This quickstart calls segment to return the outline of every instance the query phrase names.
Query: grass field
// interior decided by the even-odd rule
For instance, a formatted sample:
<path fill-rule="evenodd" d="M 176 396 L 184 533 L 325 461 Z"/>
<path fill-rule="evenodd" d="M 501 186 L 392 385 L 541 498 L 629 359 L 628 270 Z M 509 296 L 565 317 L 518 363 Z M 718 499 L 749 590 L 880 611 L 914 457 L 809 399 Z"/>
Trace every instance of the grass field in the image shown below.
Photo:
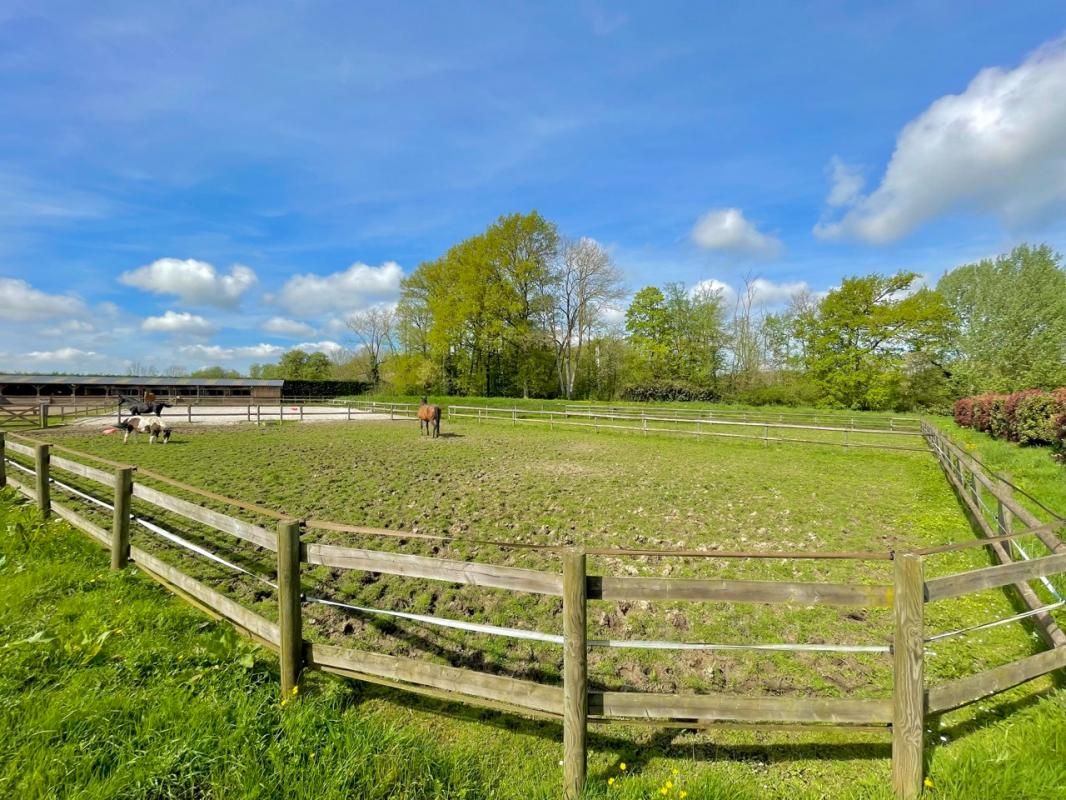
<path fill-rule="evenodd" d="M 413 422 L 182 430 L 168 447 L 125 446 L 113 437 L 55 431 L 48 437 L 111 459 L 129 461 L 204 487 L 297 515 L 456 536 L 452 543 L 432 545 L 442 555 L 554 569 L 550 556 L 471 544 L 472 537 L 548 543 L 739 550 L 898 550 L 973 537 L 934 459 L 927 454 L 659 437 L 455 423 L 439 441 L 420 440 Z M 887 736 L 851 733 L 669 732 L 614 725 L 593 739 L 590 773 L 595 796 L 619 761 L 628 759 L 627 797 L 654 789 L 678 768 L 698 797 L 887 797 Z M 596 650 L 589 662 L 593 683 L 604 688 L 839 696 L 886 696 L 890 669 L 887 656 L 684 653 L 665 656 L 623 650 Z M 779 608 L 704 604 L 594 603 L 590 609 L 590 638 L 657 638 L 688 641 L 885 643 L 891 631 L 889 615 L 875 610 Z M 499 771 L 491 797 L 555 796 L 558 785 L 558 728 L 456 711 L 457 718 L 428 714 L 420 702 L 382 694 L 368 702 L 382 718 L 477 754 Z M 558 648 L 448 633 L 320 609 L 309 611 L 308 636 L 550 682 L 558 680 L 561 658 Z M 307 573 L 304 590 L 365 605 L 558 632 L 558 602 L 487 590 L 319 569 Z M 929 740 L 950 739 L 932 751 L 932 774 L 939 795 L 962 797 L 981 769 L 937 765 L 986 756 L 987 741 L 1002 741 L 1005 729 L 993 721 L 1002 710 L 1021 706 L 1035 727 L 1063 722 L 1061 696 L 1034 703 L 1052 684 L 1046 679 L 944 718 Z M 814 562 L 691 560 L 638 557 L 592 559 L 591 572 L 888 583 L 888 562 Z M 1020 626 L 1006 626 L 937 645 L 927 660 L 927 679 L 934 683 L 1034 652 L 1034 638 Z M 272 595 L 138 532 L 133 540 L 272 617 Z M 926 609 L 930 633 L 1005 616 L 1013 609 L 1002 593 L 988 592 Z M 1061 769 L 1010 764 L 986 775 L 1010 797 L 1049 796 L 1034 789 L 1064 786 Z M 308 537 L 409 552 L 430 552 L 429 544 L 333 534 Z M 929 558 L 928 576 L 988 564 L 979 552 Z M 211 547 L 223 546 L 218 536 L 155 513 L 152 517 Z M 264 575 L 272 572 L 270 561 L 247 551 L 240 562 Z M 1062 755 L 1062 741 L 1052 735 L 1045 745 Z M 1031 793 L 1011 794 L 1016 784 Z"/>

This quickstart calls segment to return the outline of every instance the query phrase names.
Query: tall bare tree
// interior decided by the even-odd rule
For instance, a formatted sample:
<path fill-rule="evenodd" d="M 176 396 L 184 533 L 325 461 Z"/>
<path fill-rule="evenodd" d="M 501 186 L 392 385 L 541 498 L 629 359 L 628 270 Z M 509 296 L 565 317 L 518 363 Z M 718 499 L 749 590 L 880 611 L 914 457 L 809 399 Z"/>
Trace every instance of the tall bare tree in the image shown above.
<path fill-rule="evenodd" d="M 731 328 L 733 357 L 732 374 L 735 388 L 745 389 L 751 387 L 759 373 L 762 363 L 762 349 L 760 339 L 760 322 L 755 317 L 755 309 L 757 297 L 757 278 L 749 274 L 744 277 L 743 290 L 737 295 Z"/>
<path fill-rule="evenodd" d="M 591 238 L 562 241 L 559 254 L 551 324 L 556 354 L 556 367 L 561 394 L 571 400 L 583 348 L 602 319 L 604 309 L 622 300 L 624 293 L 621 274 L 604 248 Z"/>
<path fill-rule="evenodd" d="M 396 320 L 396 307 L 379 305 L 351 315 L 345 323 L 359 341 L 368 359 L 369 374 L 372 383 L 376 385 L 380 379 L 380 367 L 385 353 L 393 348 L 391 336 Z"/>

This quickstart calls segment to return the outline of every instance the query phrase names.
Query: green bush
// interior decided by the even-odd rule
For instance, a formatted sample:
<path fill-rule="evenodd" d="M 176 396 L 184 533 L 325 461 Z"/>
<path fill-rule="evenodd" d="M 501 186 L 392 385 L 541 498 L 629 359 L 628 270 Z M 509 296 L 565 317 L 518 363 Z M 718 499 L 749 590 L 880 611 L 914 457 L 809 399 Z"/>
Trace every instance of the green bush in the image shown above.
<path fill-rule="evenodd" d="M 715 388 L 702 387 L 680 381 L 657 381 L 626 387 L 622 393 L 622 400 L 637 402 L 657 402 L 690 401 L 714 402 L 721 398 L 720 392 Z"/>
<path fill-rule="evenodd" d="M 1023 445 L 1046 445 L 1055 442 L 1056 401 L 1052 395 L 1041 391 L 1019 392 L 1022 396 L 1015 405 L 1011 421 L 1011 438 Z"/>

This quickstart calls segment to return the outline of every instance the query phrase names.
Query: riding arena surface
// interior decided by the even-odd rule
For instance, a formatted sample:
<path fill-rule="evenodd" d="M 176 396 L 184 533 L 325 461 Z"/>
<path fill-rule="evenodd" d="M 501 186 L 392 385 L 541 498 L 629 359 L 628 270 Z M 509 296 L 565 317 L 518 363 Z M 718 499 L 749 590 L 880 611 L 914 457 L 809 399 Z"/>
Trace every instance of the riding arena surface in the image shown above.
<path fill-rule="evenodd" d="M 972 539 L 973 533 L 932 454 L 682 438 L 450 422 L 440 440 L 419 437 L 415 421 L 330 406 L 304 406 L 304 420 L 334 424 L 310 427 L 269 425 L 248 425 L 248 405 L 192 407 L 192 430 L 185 407 L 164 409 L 178 447 L 153 448 L 93 434 L 105 421 L 91 418 L 45 434 L 53 441 L 296 517 L 408 532 L 407 538 L 307 528 L 302 541 L 556 571 L 560 560 L 537 545 L 700 551 L 700 557 L 590 555 L 588 572 L 602 575 L 891 584 L 891 552 Z M 391 575 L 307 566 L 304 592 L 340 605 L 309 604 L 305 611 L 305 639 L 552 684 L 561 680 L 561 651 L 553 644 L 438 628 L 373 610 L 421 615 L 555 634 L 563 629 L 558 599 Z M 589 686 L 599 690 L 780 696 L 882 698 L 891 691 L 892 659 L 882 653 L 687 651 L 598 648 L 589 653 Z M 892 610 L 694 602 L 591 602 L 588 609 L 588 639 L 736 644 L 789 642 L 883 646 L 892 640 Z M 821 742 L 803 757 L 759 767 L 765 797 L 805 797 L 811 778 L 825 787 L 853 781 L 856 796 L 880 796 L 888 764 L 878 733 L 816 731 L 772 734 L 796 745 Z M 1032 653 L 1032 637 L 1015 624 L 936 644 L 926 662 L 930 682 L 951 679 Z M 132 542 L 266 617 L 277 618 L 275 595 L 258 581 L 137 530 Z M 400 715 L 412 725 L 451 737 L 477 736 L 481 749 L 507 760 L 520 746 L 531 752 L 530 779 L 555 751 L 537 736 L 463 728 L 471 723 L 408 710 Z M 262 577 L 277 569 L 273 554 L 235 544 L 225 535 L 134 501 L 135 512 Z M 767 754 L 753 732 L 675 733 L 663 741 L 638 730 L 611 727 L 614 747 L 710 752 L 721 746 Z M 937 632 L 1007 616 L 1014 610 L 1003 592 L 991 591 L 927 607 L 927 629 Z M 989 564 L 980 548 L 930 558 L 925 575 L 932 578 Z M 714 551 L 750 553 L 851 551 L 872 557 L 826 561 L 765 558 L 713 558 Z M 266 526 L 275 522 L 191 496 L 186 498 Z M 968 707 L 944 716 L 945 724 L 964 726 L 980 713 Z M 1008 701 L 1048 687 L 1043 678 L 1002 697 Z M 106 511 L 81 503 L 77 512 L 108 526 Z M 748 769 L 744 757 L 724 767 L 708 755 L 702 768 Z M 371 713 L 393 716 L 390 699 L 374 701 Z M 837 748 L 843 759 L 821 759 L 818 746 Z M 284 420 L 298 420 L 299 407 L 285 407 Z M 876 765 L 856 776 L 856 762 Z"/>
<path fill-rule="evenodd" d="M 163 408 L 161 415 L 177 429 L 183 424 L 202 425 L 240 425 L 255 424 L 257 420 L 262 422 L 295 421 L 311 423 L 374 421 L 390 420 L 390 415 L 347 408 L 343 406 L 302 404 L 298 405 L 203 405 L 190 404 L 191 416 L 185 405 Z M 88 417 L 71 422 L 73 426 L 95 428 L 105 427 L 104 417 Z M 132 416 L 123 408 L 123 418 Z"/>

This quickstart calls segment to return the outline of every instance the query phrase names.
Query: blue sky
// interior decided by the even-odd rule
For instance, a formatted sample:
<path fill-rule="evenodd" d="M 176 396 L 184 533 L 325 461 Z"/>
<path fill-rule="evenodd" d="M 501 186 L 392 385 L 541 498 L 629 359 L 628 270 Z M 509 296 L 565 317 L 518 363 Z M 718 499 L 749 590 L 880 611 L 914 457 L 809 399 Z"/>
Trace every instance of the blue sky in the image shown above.
<path fill-rule="evenodd" d="M 1066 7 L 1061 2 L 561 3 L 61 3 L 0 1 L 0 370 L 126 371 L 129 364 L 244 367 L 295 346 L 328 351 L 350 343 L 342 322 L 351 311 L 395 300 L 401 276 L 506 213 L 537 209 L 569 236 L 590 236 L 609 248 L 632 290 L 670 280 L 736 286 L 747 276 L 758 277 L 769 305 L 800 284 L 822 291 L 848 275 L 911 269 L 935 278 L 954 265 L 1003 251 L 1019 241 L 1044 241 L 1066 251 Z"/>

